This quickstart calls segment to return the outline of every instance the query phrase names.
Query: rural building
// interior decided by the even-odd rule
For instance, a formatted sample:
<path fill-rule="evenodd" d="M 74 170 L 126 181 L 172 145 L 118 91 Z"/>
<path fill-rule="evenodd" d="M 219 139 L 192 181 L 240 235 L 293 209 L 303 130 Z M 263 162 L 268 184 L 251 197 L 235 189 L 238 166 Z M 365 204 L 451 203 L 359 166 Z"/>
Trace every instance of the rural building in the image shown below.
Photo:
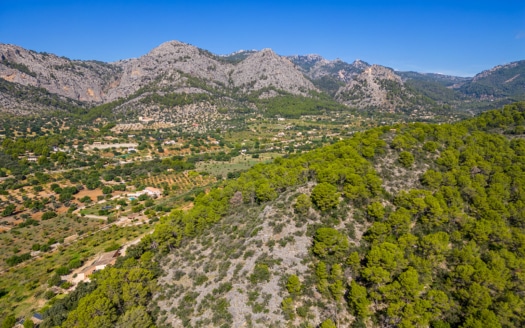
<path fill-rule="evenodd" d="M 137 198 L 142 195 L 145 194 L 146 194 L 151 197 L 160 197 L 162 194 L 162 190 L 152 187 L 146 187 L 144 190 L 133 193 L 127 194 L 128 197 Z"/>
<path fill-rule="evenodd" d="M 117 259 L 120 255 L 120 250 L 115 250 L 117 251 L 113 251 L 100 254 L 90 265 L 85 267 L 74 279 L 75 283 L 82 281 L 88 280 L 90 275 L 97 271 L 104 269 L 106 266 L 115 264 Z"/>
<path fill-rule="evenodd" d="M 152 187 L 146 187 L 144 190 L 144 192 L 148 194 L 151 197 L 160 197 L 162 195 L 162 191 L 160 189 Z"/>

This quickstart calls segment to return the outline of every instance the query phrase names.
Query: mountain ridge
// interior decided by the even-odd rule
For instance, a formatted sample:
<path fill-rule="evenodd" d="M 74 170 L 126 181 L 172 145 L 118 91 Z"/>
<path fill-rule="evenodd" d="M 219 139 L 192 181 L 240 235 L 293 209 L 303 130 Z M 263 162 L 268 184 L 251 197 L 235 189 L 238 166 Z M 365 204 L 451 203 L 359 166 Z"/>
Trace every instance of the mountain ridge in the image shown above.
<path fill-rule="evenodd" d="M 80 102 L 87 107 L 130 99 L 142 99 L 144 90 L 161 95 L 168 93 L 183 94 L 202 94 L 226 96 L 237 101 L 241 107 L 257 107 L 253 99 L 273 98 L 283 93 L 294 96 L 311 97 L 316 94 L 325 93 L 335 101 L 360 110 L 396 113 L 415 113 L 425 107 L 437 108 L 445 105 L 457 109 L 472 107 L 476 104 L 496 100 L 504 102 L 525 99 L 525 60 L 495 67 L 480 73 L 471 79 L 430 73 L 400 72 L 376 64 L 372 65 L 359 59 L 350 64 L 339 59 L 329 60 L 314 54 L 306 55 L 280 56 L 270 49 L 240 51 L 227 55 L 216 55 L 208 51 L 180 41 L 168 41 L 154 48 L 145 55 L 112 63 L 72 60 L 51 54 L 34 52 L 14 45 L 0 44 L 0 79 L 30 88 L 42 88 L 53 94 Z M 30 102 L 3 94 L 1 112 L 36 113 L 57 108 L 50 105 L 32 107 Z M 252 102 L 246 103 L 247 97 L 253 97 Z M 377 69 L 366 71 L 373 66 Z"/>

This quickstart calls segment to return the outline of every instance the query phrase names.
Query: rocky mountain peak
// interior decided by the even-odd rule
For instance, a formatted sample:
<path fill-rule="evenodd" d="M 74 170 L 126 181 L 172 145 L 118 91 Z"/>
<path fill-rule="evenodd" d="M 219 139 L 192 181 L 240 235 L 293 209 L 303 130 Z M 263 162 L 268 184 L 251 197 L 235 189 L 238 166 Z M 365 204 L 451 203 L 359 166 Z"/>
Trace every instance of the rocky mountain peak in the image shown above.
<path fill-rule="evenodd" d="M 200 50 L 196 47 L 179 41 L 169 41 L 165 42 L 151 50 L 146 56 L 163 57 L 170 56 L 172 57 L 178 55 L 193 55 L 197 54 Z"/>
<path fill-rule="evenodd" d="M 307 55 L 296 55 L 288 56 L 287 58 L 300 68 L 303 72 L 307 73 L 316 65 L 320 63 L 326 63 L 330 62 L 321 56 L 316 54 L 309 54 Z"/>
<path fill-rule="evenodd" d="M 401 77 L 396 74 L 395 73 L 393 69 L 378 65 L 373 65 L 371 66 L 366 68 L 360 76 L 364 77 L 367 79 L 378 79 L 389 80 L 397 82 L 401 84 L 402 84 L 402 80 Z"/>
<path fill-rule="evenodd" d="M 323 80 L 320 84 L 321 88 L 330 93 L 335 93 L 334 87 L 336 87 L 340 84 L 349 82 L 366 68 L 370 66 L 370 65 L 362 61 L 358 60 L 351 64 L 345 62 L 338 58 L 334 60 L 328 60 L 319 55 L 313 54 L 308 55 L 300 55 L 288 56 L 287 58 L 297 65 L 302 72 L 311 79 L 316 80 Z"/>
<path fill-rule="evenodd" d="M 292 55 L 287 57 L 292 61 L 300 61 L 306 63 L 314 64 L 321 61 L 329 61 L 320 55 L 316 54 L 308 54 L 306 55 Z"/>
<path fill-rule="evenodd" d="M 246 92 L 272 87 L 284 90 L 294 94 L 306 95 L 309 90 L 317 90 L 313 84 L 309 81 L 296 69 L 294 64 L 286 58 L 278 55 L 271 49 L 265 49 L 252 54 L 235 66 L 235 68 L 231 74 L 231 78 L 235 86 Z"/>
<path fill-rule="evenodd" d="M 369 67 L 371 65 L 359 59 L 357 59 L 352 63 L 352 67 L 353 66 L 358 69 L 363 70 Z"/>
<path fill-rule="evenodd" d="M 274 60 L 279 60 L 281 57 L 274 52 L 271 48 L 265 48 L 261 50 L 250 55 L 249 56 L 247 59 L 250 58 L 253 60 L 253 59 L 266 58 L 266 59 L 271 58 Z"/>
<path fill-rule="evenodd" d="M 15 45 L 0 44 L 0 78 L 8 85 L 0 96 L 0 110 L 19 113 L 59 108 L 54 105 L 45 105 L 59 101 L 72 102 L 85 107 L 125 98 L 127 102 L 138 102 L 154 93 L 162 97 L 171 93 L 228 95 L 230 101 L 246 94 L 254 93 L 263 98 L 273 97 L 284 92 L 296 95 L 308 96 L 313 91 L 323 91 L 339 102 L 361 109 L 379 108 L 389 111 L 405 111 L 409 108 L 420 108 L 424 97 L 430 97 L 439 102 L 445 93 L 449 99 L 463 99 L 452 92 L 482 100 L 509 99 L 523 99 L 523 87 L 525 79 L 525 60 L 495 67 L 476 75 L 473 79 L 406 72 L 397 72 L 381 65 L 371 65 L 359 59 L 350 64 L 340 59 L 328 60 L 317 54 L 282 57 L 269 48 L 258 51 L 241 51 L 228 55 L 220 56 L 181 41 L 167 41 L 141 57 L 118 61 L 114 63 L 74 60 L 46 53 L 40 53 L 22 48 Z M 29 99 L 19 99 L 20 89 L 37 96 L 33 99 L 42 99 L 51 95 L 59 100 L 41 102 L 40 106 L 32 106 Z"/>

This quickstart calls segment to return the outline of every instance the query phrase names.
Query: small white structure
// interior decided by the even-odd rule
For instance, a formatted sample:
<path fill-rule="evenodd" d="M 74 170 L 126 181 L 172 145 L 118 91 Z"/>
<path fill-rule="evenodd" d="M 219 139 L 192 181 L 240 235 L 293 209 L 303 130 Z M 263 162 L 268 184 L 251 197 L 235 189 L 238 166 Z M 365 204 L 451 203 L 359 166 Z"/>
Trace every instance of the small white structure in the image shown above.
<path fill-rule="evenodd" d="M 154 119 L 149 117 L 147 117 L 139 116 L 139 121 L 148 123 L 154 121 Z"/>
<path fill-rule="evenodd" d="M 152 187 L 146 187 L 144 190 L 144 192 L 148 194 L 151 197 L 158 197 L 162 195 L 162 191 L 160 189 Z"/>
<path fill-rule="evenodd" d="M 137 198 L 142 195 L 145 194 L 149 195 L 148 196 L 156 198 L 156 197 L 160 197 L 162 194 L 162 190 L 152 187 L 146 187 L 144 190 L 133 193 L 127 194 L 128 197 Z"/>
<path fill-rule="evenodd" d="M 95 272 L 104 269 L 108 265 L 114 265 L 117 259 L 120 255 L 120 250 L 115 250 L 117 251 L 113 251 L 100 254 L 96 257 L 90 265 L 86 266 L 78 273 L 76 277 L 72 278 L 72 282 L 76 284 L 81 281 L 89 281 L 89 276 Z"/>

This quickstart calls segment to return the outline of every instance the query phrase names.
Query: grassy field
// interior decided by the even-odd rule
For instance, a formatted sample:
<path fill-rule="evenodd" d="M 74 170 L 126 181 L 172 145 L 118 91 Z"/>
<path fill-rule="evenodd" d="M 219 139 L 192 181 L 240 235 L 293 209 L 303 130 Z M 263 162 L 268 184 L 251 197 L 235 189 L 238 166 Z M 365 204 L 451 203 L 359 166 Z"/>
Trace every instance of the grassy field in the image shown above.
<path fill-rule="evenodd" d="M 251 155 L 241 155 L 234 158 L 229 162 L 216 162 L 218 161 L 201 162 L 197 163 L 196 167 L 197 171 L 202 172 L 206 172 L 213 176 L 221 176 L 226 179 L 228 173 L 233 172 L 237 172 L 246 170 L 257 164 L 262 163 L 267 163 L 272 161 L 276 158 L 282 156 L 282 154 L 276 153 L 261 153 L 259 158 L 252 158 Z"/>
<path fill-rule="evenodd" d="M 38 222 L 38 227 L 31 226 L 13 229 L 4 233 L 0 234 L 0 246 L 3 250 L 0 253 L 0 270 L 6 269 L 7 265 L 5 261 L 8 257 L 29 252 L 34 244 L 40 244 L 40 245 L 57 242 L 63 239 L 76 234 L 82 235 L 91 232 L 100 228 L 102 224 L 97 220 L 93 220 L 84 218 L 80 218 L 73 215 L 69 216 L 60 216 L 47 220 Z"/>

